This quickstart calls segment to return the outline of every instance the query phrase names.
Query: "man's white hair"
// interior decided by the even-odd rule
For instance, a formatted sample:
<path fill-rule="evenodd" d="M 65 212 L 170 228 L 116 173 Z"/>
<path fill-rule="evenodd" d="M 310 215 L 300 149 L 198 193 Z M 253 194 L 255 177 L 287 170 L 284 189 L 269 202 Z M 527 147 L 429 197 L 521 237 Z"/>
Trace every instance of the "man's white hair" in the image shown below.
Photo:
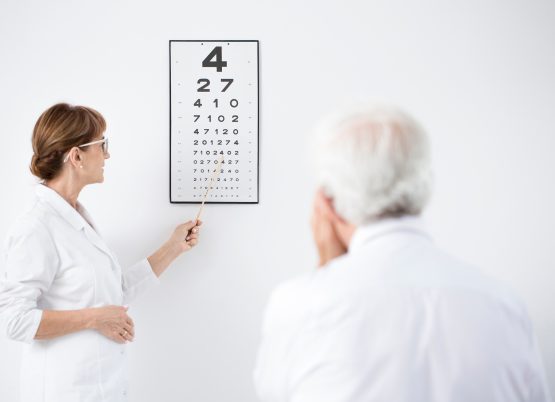
<path fill-rule="evenodd" d="M 319 186 L 328 197 L 332 198 L 335 211 L 347 221 L 357 226 L 373 221 L 389 217 L 420 214 L 428 201 L 431 191 L 430 151 L 427 135 L 417 122 L 407 114 L 395 108 L 381 105 L 372 105 L 362 107 L 348 113 L 344 113 L 328 117 L 317 129 L 314 138 L 312 158 Z"/>

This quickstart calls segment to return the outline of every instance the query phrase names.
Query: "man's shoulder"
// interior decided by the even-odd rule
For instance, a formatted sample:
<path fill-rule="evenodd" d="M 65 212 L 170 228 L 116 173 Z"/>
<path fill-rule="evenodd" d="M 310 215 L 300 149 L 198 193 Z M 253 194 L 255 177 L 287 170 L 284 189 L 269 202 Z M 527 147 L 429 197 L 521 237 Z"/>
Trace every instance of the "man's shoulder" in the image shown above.
<path fill-rule="evenodd" d="M 319 293 L 323 291 L 331 284 L 337 291 L 343 287 L 335 281 L 346 272 L 342 268 L 343 265 L 348 264 L 348 256 L 344 255 L 336 258 L 323 267 L 315 269 L 309 272 L 296 276 L 281 283 L 276 286 L 272 293 L 272 298 L 286 301 L 288 300 L 296 302 L 305 301 L 314 297 Z"/>
<path fill-rule="evenodd" d="M 433 247 L 415 259 L 395 256 L 390 260 L 368 260 L 359 256 L 345 255 L 335 259 L 324 267 L 286 281 L 276 287 L 270 299 L 270 306 L 274 315 L 305 320 L 331 308 L 364 308 L 376 305 L 388 306 L 393 297 L 406 298 L 408 294 L 416 302 L 432 294 L 456 296 L 457 300 L 467 300 L 484 305 L 488 305 L 494 310 L 501 310 L 516 317 L 524 319 L 528 316 L 525 305 L 514 290 L 506 283 L 489 275 L 480 268 Z"/>
<path fill-rule="evenodd" d="M 505 281 L 492 275 L 486 270 L 438 248 L 433 247 L 433 257 L 422 261 L 423 267 L 415 270 L 416 274 L 423 272 L 423 278 L 412 277 L 405 279 L 409 285 L 421 286 L 440 290 L 447 293 L 458 293 L 467 298 L 479 299 L 484 303 L 494 304 L 505 310 L 510 310 L 519 315 L 527 315 L 524 304 L 513 288 Z"/>
<path fill-rule="evenodd" d="M 343 274 L 350 282 L 361 288 L 384 288 L 399 291 L 406 290 L 410 292 L 430 291 L 465 294 L 469 297 L 481 297 L 485 300 L 497 301 L 513 305 L 518 309 L 522 309 L 520 299 L 509 285 L 499 278 L 490 275 L 487 271 L 448 252 L 439 247 L 433 242 L 416 242 L 392 253 L 358 253 L 330 266 L 334 271 L 351 270 L 350 274 Z M 333 281 L 341 283 L 340 279 Z"/>

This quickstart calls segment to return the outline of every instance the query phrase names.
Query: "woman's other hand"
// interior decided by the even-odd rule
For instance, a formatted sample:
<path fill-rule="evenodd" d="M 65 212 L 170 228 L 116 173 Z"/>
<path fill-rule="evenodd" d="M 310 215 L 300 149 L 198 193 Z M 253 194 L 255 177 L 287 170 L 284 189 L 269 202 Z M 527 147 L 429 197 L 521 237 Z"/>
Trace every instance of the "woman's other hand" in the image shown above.
<path fill-rule="evenodd" d="M 111 305 L 102 307 L 89 309 L 92 315 L 92 328 L 95 329 L 103 335 L 116 342 L 121 344 L 134 340 L 134 323 L 127 313 L 128 307 Z"/>

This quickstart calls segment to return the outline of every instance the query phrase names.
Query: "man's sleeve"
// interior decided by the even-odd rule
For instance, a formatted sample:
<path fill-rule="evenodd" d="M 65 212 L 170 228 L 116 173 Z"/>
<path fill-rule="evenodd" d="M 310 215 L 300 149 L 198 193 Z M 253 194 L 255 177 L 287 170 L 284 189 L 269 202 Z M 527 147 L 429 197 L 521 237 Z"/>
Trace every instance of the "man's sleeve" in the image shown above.
<path fill-rule="evenodd" d="M 260 346 L 254 374 L 254 380 L 257 393 L 261 401 L 267 402 L 290 401 L 311 401 L 305 398 L 308 384 L 313 382 L 314 376 L 319 370 L 323 363 L 320 359 L 325 358 L 324 348 L 326 335 L 321 333 L 313 306 L 310 277 L 303 277 L 280 286 L 272 293 L 264 317 L 261 346 Z"/>

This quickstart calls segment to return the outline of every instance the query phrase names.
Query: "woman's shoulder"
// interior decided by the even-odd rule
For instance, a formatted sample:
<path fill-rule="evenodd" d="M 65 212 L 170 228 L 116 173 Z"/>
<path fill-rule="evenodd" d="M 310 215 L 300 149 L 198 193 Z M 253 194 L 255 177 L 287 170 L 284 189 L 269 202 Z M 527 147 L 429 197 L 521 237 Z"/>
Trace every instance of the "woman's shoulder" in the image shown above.
<path fill-rule="evenodd" d="M 54 217 L 53 211 L 39 199 L 36 199 L 31 205 L 14 220 L 8 231 L 8 239 L 11 238 L 24 236 L 45 234 L 49 232 L 49 223 Z"/>

